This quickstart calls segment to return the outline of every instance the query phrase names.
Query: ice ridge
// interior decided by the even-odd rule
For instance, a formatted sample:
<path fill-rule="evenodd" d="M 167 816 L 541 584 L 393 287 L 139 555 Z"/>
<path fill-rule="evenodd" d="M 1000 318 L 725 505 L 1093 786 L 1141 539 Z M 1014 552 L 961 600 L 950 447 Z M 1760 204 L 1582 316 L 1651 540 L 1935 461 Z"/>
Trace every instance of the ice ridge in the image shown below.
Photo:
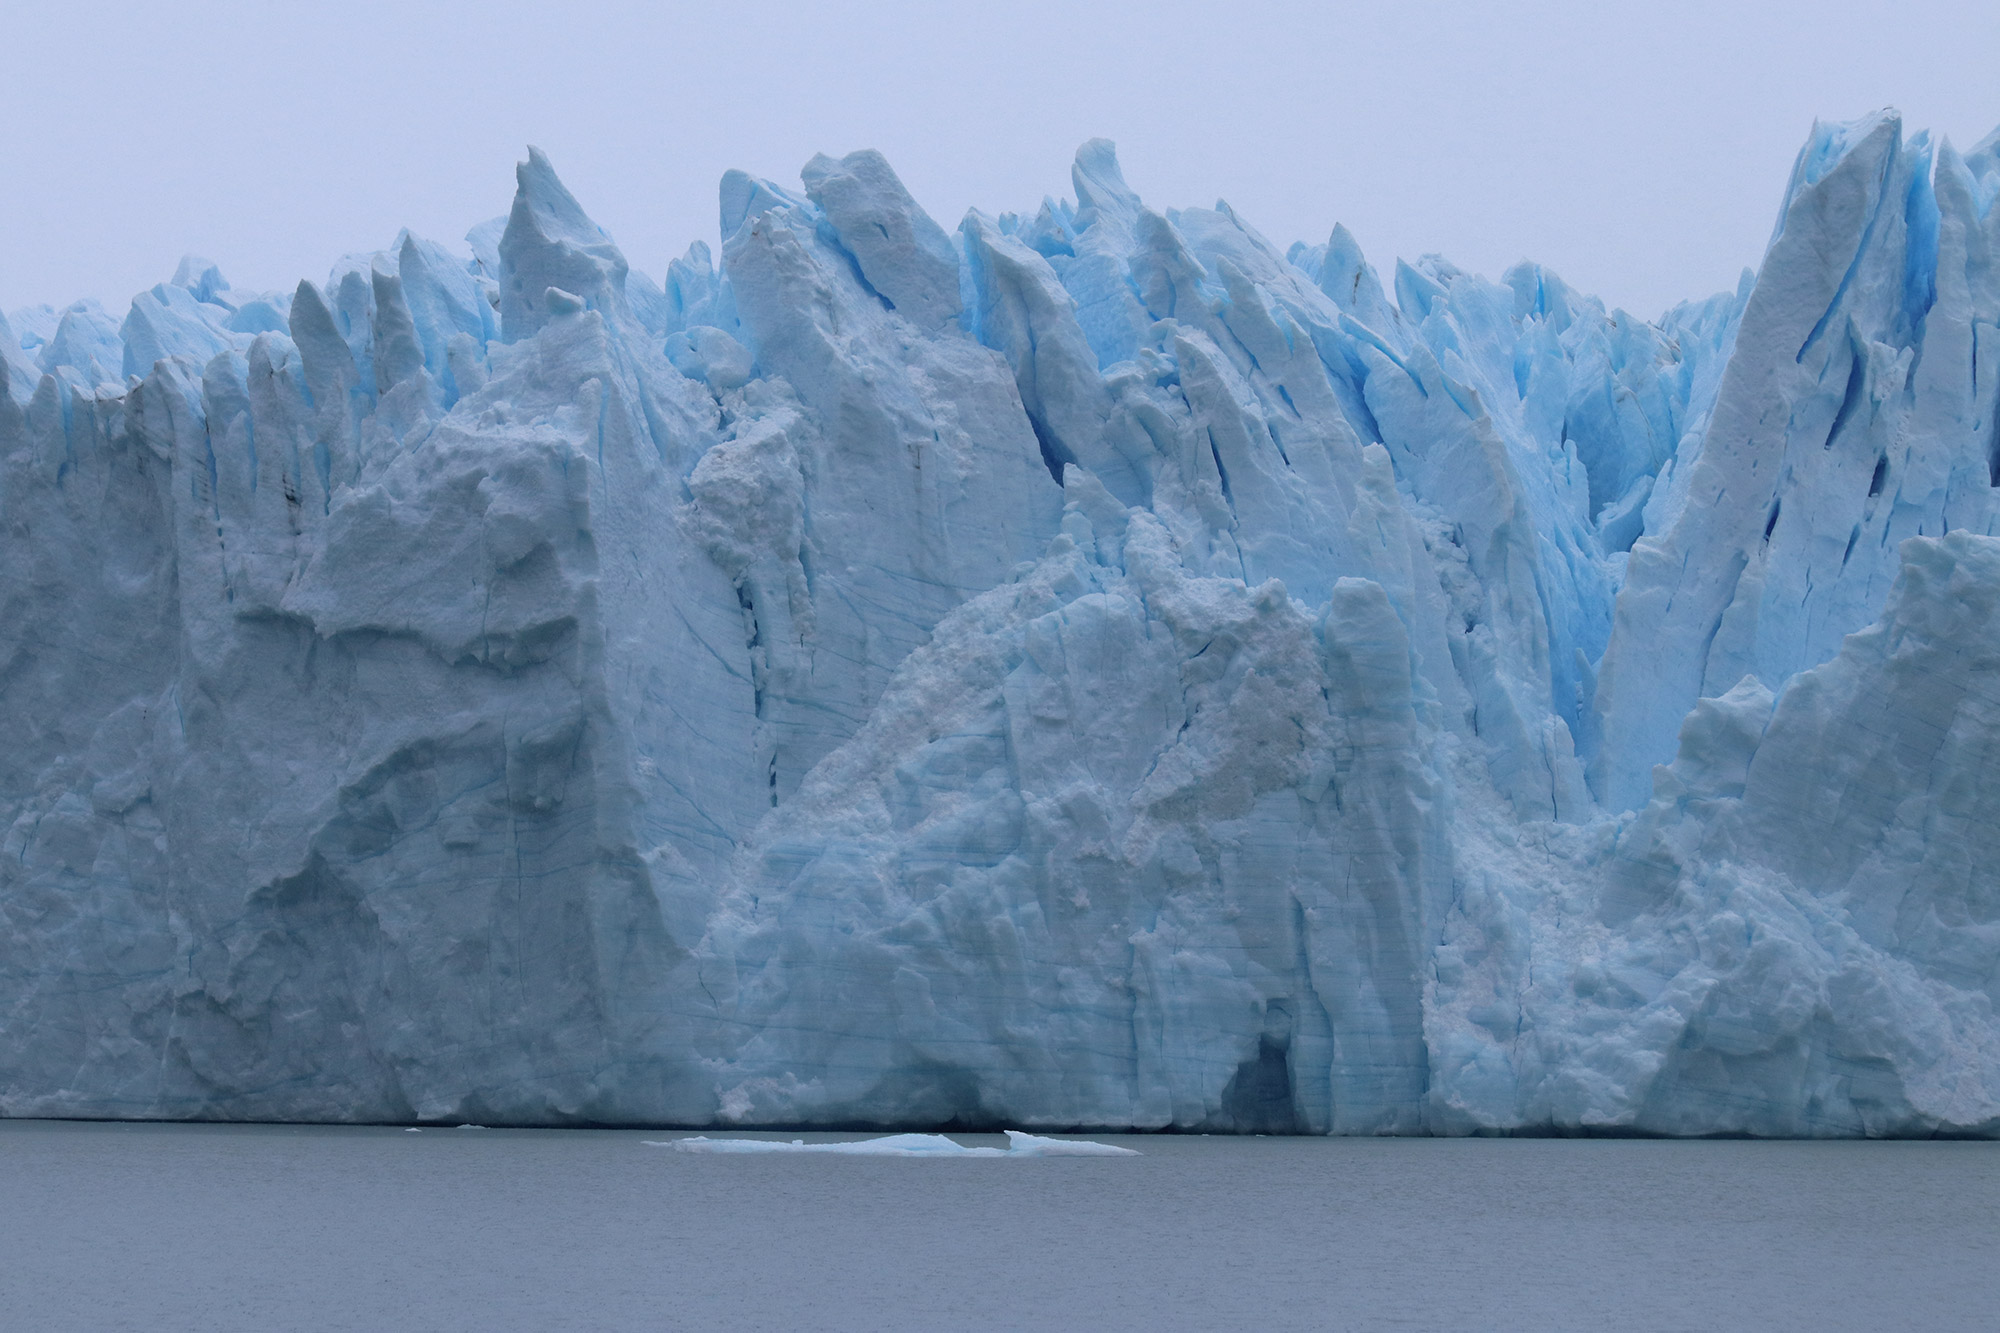
<path fill-rule="evenodd" d="M 656 282 L 636 270 L 532 149 L 510 210 L 455 249 L 406 234 L 288 293 L 241 293 L 195 257 L 117 317 L 91 302 L 8 311 L 0 332 L 0 1114 L 449 1122 L 1163 1129 L 1333 1133 L 2000 1134 L 2000 615 L 2000 135 L 1963 154 L 1882 115 L 1814 130 L 1794 169 L 1766 258 L 1735 290 L 1642 321 L 1523 263 L 1493 283 L 1432 256 L 1378 274 L 1347 230 L 1280 252 L 1226 205 L 1156 212 L 1127 185 L 1106 140 L 1078 151 L 1071 198 L 941 228 L 873 151 L 812 159 L 797 190 L 732 172 L 721 182 L 721 261 L 698 242 Z"/>

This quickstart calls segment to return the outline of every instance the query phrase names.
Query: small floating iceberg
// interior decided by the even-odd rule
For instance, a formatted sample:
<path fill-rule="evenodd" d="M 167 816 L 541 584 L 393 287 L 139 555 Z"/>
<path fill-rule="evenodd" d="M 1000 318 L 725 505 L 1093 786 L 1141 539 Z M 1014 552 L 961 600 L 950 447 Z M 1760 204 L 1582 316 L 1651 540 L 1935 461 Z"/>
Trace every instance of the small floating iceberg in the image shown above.
<path fill-rule="evenodd" d="M 1005 1155 L 1018 1157 L 1035 1156 L 1085 1156 L 1100 1157 L 1141 1155 L 1138 1151 L 1113 1145 L 1081 1140 L 1062 1140 L 1033 1135 L 1021 1131 L 1007 1130 L 1010 1146 Z"/>
<path fill-rule="evenodd" d="M 715 1139 L 699 1136 L 667 1141 L 642 1141 L 648 1146 L 668 1147 L 680 1152 L 711 1154 L 752 1154 L 795 1153 L 907 1157 L 969 1157 L 1140 1156 L 1135 1150 L 1090 1141 L 1060 1140 L 1008 1129 L 1009 1148 L 967 1147 L 942 1134 L 906 1133 L 859 1141 L 807 1143 L 802 1140 Z"/>

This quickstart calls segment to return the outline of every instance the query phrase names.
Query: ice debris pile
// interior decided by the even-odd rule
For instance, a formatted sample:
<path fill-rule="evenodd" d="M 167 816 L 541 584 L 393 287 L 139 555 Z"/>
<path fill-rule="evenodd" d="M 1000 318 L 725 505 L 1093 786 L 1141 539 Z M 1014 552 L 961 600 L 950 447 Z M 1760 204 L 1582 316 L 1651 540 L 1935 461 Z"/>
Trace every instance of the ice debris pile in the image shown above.
<path fill-rule="evenodd" d="M 1225 205 L 1159 213 L 1136 197 L 1101 140 L 1077 155 L 1073 199 L 941 229 L 874 152 L 809 162 L 800 190 L 734 173 L 722 180 L 720 267 L 701 243 L 648 280 L 531 152 L 509 217 L 472 230 L 469 255 L 408 235 L 289 293 L 241 294 L 198 260 L 115 316 L 91 303 L 11 312 L 0 353 L 0 1111 L 10 1115 L 782 1125 L 1109 1127 L 1355 1133 L 1606 1131 L 1836 1135 L 2000 1132 L 2000 422 L 2000 140 L 1962 154 L 1882 116 L 1813 130 L 1755 280 L 1645 323 L 1526 263 L 1491 283 L 1432 256 L 1381 279 L 1346 232 L 1280 253 Z"/>

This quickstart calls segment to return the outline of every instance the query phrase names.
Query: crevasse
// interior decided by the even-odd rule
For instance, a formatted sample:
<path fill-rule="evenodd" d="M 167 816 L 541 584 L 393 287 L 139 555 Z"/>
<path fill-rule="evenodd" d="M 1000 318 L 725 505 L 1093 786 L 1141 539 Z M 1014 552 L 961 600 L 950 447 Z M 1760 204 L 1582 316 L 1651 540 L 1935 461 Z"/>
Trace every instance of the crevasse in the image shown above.
<path fill-rule="evenodd" d="M 941 229 L 874 152 L 807 163 L 800 188 L 725 176 L 720 267 L 698 243 L 656 283 L 636 271 L 532 151 L 510 211 L 454 250 L 408 235 L 290 293 L 240 294 L 198 259 L 114 317 L 93 303 L 10 312 L 0 350 L 0 1114 L 573 1123 L 1092 1127 L 1355 1133 L 1996 1134 L 2000 1124 L 2000 510 L 2000 138 L 1961 155 L 1882 115 L 1813 132 L 1755 279 L 1646 323 L 1524 263 L 1493 284 L 1431 256 L 1380 279 L 1346 230 L 1281 254 L 1227 207 L 1155 212 L 1125 184 L 1108 142 L 1079 150 L 1072 199 Z"/>

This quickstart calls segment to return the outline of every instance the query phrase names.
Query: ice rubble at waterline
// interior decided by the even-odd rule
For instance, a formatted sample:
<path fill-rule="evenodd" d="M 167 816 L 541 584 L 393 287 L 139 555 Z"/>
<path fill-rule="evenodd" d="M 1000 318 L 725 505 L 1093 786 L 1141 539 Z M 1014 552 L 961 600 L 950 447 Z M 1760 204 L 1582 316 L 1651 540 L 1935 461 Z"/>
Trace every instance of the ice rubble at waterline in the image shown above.
<path fill-rule="evenodd" d="M 1888 113 L 1812 132 L 1755 281 L 1645 323 L 1524 264 L 1494 284 L 1432 257 L 1378 276 L 1345 230 L 1281 254 L 1224 205 L 1158 213 L 1126 187 L 1109 143 L 1084 145 L 1070 199 L 942 230 L 873 152 L 808 163 L 799 190 L 733 173 L 722 181 L 720 266 L 703 245 L 646 279 L 531 152 L 508 218 L 473 229 L 469 255 L 410 235 L 291 293 L 241 294 L 198 260 L 115 316 L 91 303 L 13 312 L 0 345 L 0 1111 L 9 1115 L 732 1125 L 1022 1126 L 1356 1133 L 1991 1134 L 2000 1129 L 2000 673 L 2000 426 L 2000 144 L 1935 148 Z"/>

